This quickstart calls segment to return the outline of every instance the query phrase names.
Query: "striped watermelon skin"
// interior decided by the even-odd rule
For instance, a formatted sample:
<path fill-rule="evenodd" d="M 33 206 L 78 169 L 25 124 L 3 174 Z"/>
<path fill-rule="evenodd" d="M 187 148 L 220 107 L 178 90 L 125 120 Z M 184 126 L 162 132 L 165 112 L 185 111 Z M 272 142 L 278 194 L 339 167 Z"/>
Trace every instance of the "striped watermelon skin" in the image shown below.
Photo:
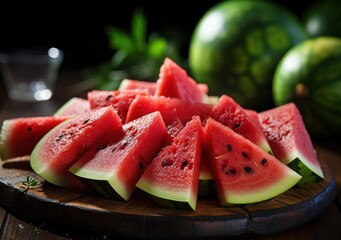
<path fill-rule="evenodd" d="M 315 138 L 319 137 L 323 138 L 328 137 L 338 137 L 341 133 L 341 51 L 341 39 L 332 37 L 320 37 L 307 40 L 289 50 L 281 61 L 276 70 L 273 85 L 273 92 L 275 103 L 278 106 L 290 102 L 294 102 L 299 109 L 302 115 L 309 133 Z"/>
<path fill-rule="evenodd" d="M 256 110 L 267 109 L 273 106 L 271 91 L 271 86 L 274 70 L 280 59 L 288 49 L 307 38 L 307 34 L 302 24 L 291 12 L 284 8 L 268 1 L 224 1 L 212 7 L 200 20 L 195 29 L 190 43 L 189 54 L 189 68 L 190 72 L 198 82 L 208 83 L 211 95 L 229 94 L 240 104 L 246 108 L 251 108 Z"/>

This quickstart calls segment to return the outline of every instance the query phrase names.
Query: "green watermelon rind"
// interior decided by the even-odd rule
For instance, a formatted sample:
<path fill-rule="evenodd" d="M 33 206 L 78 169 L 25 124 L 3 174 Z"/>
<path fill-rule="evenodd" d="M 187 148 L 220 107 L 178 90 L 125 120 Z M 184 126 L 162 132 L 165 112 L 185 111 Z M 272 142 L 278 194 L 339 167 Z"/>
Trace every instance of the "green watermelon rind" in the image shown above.
<path fill-rule="evenodd" d="M 304 155 L 300 153 L 300 151 L 296 149 L 292 149 L 290 153 L 288 155 L 286 159 L 280 160 L 287 165 L 290 164 L 297 159 L 301 160 L 299 161 L 301 162 L 313 172 L 317 175 L 322 178 L 324 178 L 324 175 L 322 170 L 321 167 L 311 163 Z"/>
<path fill-rule="evenodd" d="M 165 207 L 185 209 L 196 209 L 197 201 L 194 193 L 189 193 L 188 189 L 177 189 L 175 193 L 173 189 L 168 189 L 160 187 L 162 186 L 157 186 L 151 182 L 141 179 L 136 185 L 140 190 L 144 192 L 159 204 Z"/>
<path fill-rule="evenodd" d="M 145 172 L 139 180 L 136 185 L 137 188 L 156 201 L 156 203 L 164 206 L 179 207 L 183 209 L 187 209 L 187 205 L 193 210 L 195 210 L 197 205 L 199 184 L 200 166 L 202 160 L 203 132 L 201 121 L 199 116 L 194 116 L 174 138 L 172 143 L 162 148 Z M 170 165 L 170 170 L 165 166 L 163 165 L 164 161 L 170 159 L 175 162 Z M 181 167 L 184 160 L 191 162 L 192 167 L 188 168 Z M 160 169 L 160 163 L 162 167 Z"/>
<path fill-rule="evenodd" d="M 321 166 L 318 166 L 313 164 L 297 150 L 293 150 L 288 156 L 288 158 L 283 160 L 283 164 L 284 163 L 292 169 L 302 176 L 302 178 L 298 184 L 298 186 L 308 185 L 307 184 L 319 182 L 320 180 L 324 179 L 324 175 Z"/>
<path fill-rule="evenodd" d="M 103 126 L 101 130 L 96 131 L 96 135 L 91 135 L 91 141 L 89 141 L 85 144 L 82 140 L 73 141 L 73 145 L 70 147 L 78 148 L 82 148 L 78 151 L 83 151 L 83 155 L 98 143 L 105 144 L 103 141 L 106 141 L 106 144 L 111 141 L 117 137 L 115 134 L 121 134 L 120 130 L 122 127 L 113 124 L 121 123 L 119 117 L 114 109 L 110 106 L 93 111 L 89 111 L 88 113 L 77 115 L 66 120 L 49 131 L 37 144 L 33 150 L 30 157 L 30 165 L 35 172 L 47 181 L 57 186 L 70 187 L 84 187 L 76 176 L 70 172 L 66 170 L 63 172 L 53 169 L 53 165 L 46 162 L 49 161 L 46 150 L 57 146 L 47 146 L 51 137 L 67 126 L 74 122 L 76 123 L 70 126 L 78 126 L 77 124 L 83 121 L 84 125 L 92 116 L 96 120 L 91 124 L 91 129 L 99 126 Z M 64 154 L 65 158 L 65 151 L 61 151 L 58 149 L 56 156 L 57 158 L 61 158 L 60 154 Z M 79 159 L 72 159 L 77 156 L 70 156 L 68 160 L 74 162 Z M 82 135 L 89 135 L 89 132 L 94 132 L 88 129 Z M 103 125 L 103 121 L 110 122 L 109 126 Z M 99 111 L 103 115 L 97 116 L 97 115 Z M 70 162 L 65 163 L 70 165 Z M 77 137 L 78 139 L 83 137 Z"/>
<path fill-rule="evenodd" d="M 275 182 L 271 185 L 267 185 L 265 189 L 258 189 L 258 192 L 254 192 L 250 191 L 241 195 L 240 193 L 236 193 L 230 192 L 224 196 L 224 201 L 229 205 L 244 204 L 248 204 L 260 202 L 274 198 L 293 187 L 299 182 L 302 177 L 294 171 L 287 171 L 286 177 Z M 288 166 L 288 170 L 290 169 Z M 252 199 L 252 201 L 249 200 Z"/>
<path fill-rule="evenodd" d="M 70 170 L 73 174 L 82 179 L 82 181 L 91 185 L 97 191 L 102 195 L 116 199 L 121 199 L 128 200 L 132 194 L 128 191 L 127 192 L 128 187 L 124 185 L 117 175 L 117 171 L 112 170 L 108 171 L 94 171 L 77 167 L 75 164 Z"/>
<path fill-rule="evenodd" d="M 70 167 L 69 171 L 86 182 L 87 181 L 102 193 L 105 191 L 105 195 L 110 196 L 116 199 L 120 199 L 129 200 L 134 190 L 128 183 L 129 181 L 126 176 L 119 176 L 123 174 L 122 169 L 112 168 L 98 169 L 94 169 L 82 165 L 83 163 L 77 162 Z M 151 146 L 147 151 L 151 153 L 156 151 L 161 145 L 167 133 L 167 130 L 161 115 L 159 111 L 148 114 L 148 115 L 153 117 L 148 124 L 151 131 L 145 131 L 140 134 L 138 140 L 147 146 L 153 143 L 153 151 Z M 135 156 L 139 156 L 144 151 L 143 157 L 146 153 L 145 147 L 139 146 L 139 148 L 134 148 L 133 150 L 120 152 L 119 158 L 122 163 L 125 159 L 130 159 L 130 163 L 134 164 L 137 159 Z M 128 129 L 136 123 L 141 125 L 141 118 L 145 118 L 147 115 L 138 119 L 137 119 L 123 125 L 123 129 Z M 136 169 L 138 165 L 137 165 L 131 169 Z M 132 144 L 137 143 L 134 139 Z"/>
<path fill-rule="evenodd" d="M 5 160 L 7 158 L 8 154 L 6 149 L 8 149 L 7 142 L 6 140 L 10 133 L 10 121 L 6 120 L 4 120 L 1 128 L 0 139 L 0 158 L 1 160 Z"/>
<path fill-rule="evenodd" d="M 80 179 L 80 180 L 86 184 L 90 184 L 99 194 L 109 198 L 120 199 L 128 200 L 130 194 L 125 190 L 125 185 L 119 184 L 120 180 L 115 177 L 117 175 L 117 171 L 110 169 L 105 170 L 101 171 L 100 169 L 96 169 L 96 171 L 78 166 L 77 162 L 70 167 L 69 171 Z"/>
<path fill-rule="evenodd" d="M 230 128 L 212 119 L 208 119 L 205 128 L 206 143 L 210 158 L 210 164 L 215 181 L 218 197 L 221 205 L 226 206 L 242 204 L 251 204 L 271 199 L 294 187 L 302 178 L 299 174 L 270 154 L 261 149 L 260 147 L 244 137 L 235 132 Z M 222 171 L 221 167 L 218 162 L 220 158 L 215 155 L 217 151 L 222 158 L 221 152 L 230 151 L 225 149 L 226 147 L 222 138 L 226 138 L 228 142 L 237 142 L 242 143 L 257 154 L 271 162 L 274 167 L 279 169 L 278 174 L 274 176 L 276 179 L 272 178 L 269 184 L 269 175 L 264 176 L 268 178 L 262 180 L 262 186 L 253 187 L 252 190 L 249 188 L 243 190 L 241 186 L 237 188 L 234 186 L 228 187 L 228 182 L 224 182 L 226 175 L 220 171 Z M 217 144 L 213 138 L 214 132 L 219 132 L 223 134 L 220 138 Z M 236 156 L 232 156 L 231 161 L 235 161 Z M 261 166 L 254 162 L 256 166 L 262 170 Z M 224 151 L 220 151 L 223 147 Z"/>
<path fill-rule="evenodd" d="M 89 169 L 85 167 L 80 167 L 82 166 L 77 164 L 79 163 L 77 161 L 75 164 L 70 167 L 69 171 L 78 177 L 83 177 L 81 178 L 97 181 L 106 181 L 111 178 L 114 173 L 115 176 L 116 172 L 110 169 L 105 170 L 97 169 L 95 171 L 91 169 Z"/>
<path fill-rule="evenodd" d="M 70 182 L 68 178 L 61 177 L 60 173 L 57 172 L 50 168 L 48 164 L 43 164 L 43 162 L 39 160 L 41 156 L 41 148 L 43 148 L 47 139 L 51 136 L 55 134 L 55 132 L 67 125 L 68 123 L 73 121 L 73 118 L 71 118 L 67 120 L 58 125 L 50 131 L 41 139 L 33 150 L 30 156 L 30 164 L 32 169 L 39 175 L 44 179 L 51 183 L 61 186 L 70 186 Z M 75 177 L 74 180 L 78 180 Z M 71 178 L 71 173 L 70 176 Z"/>
<path fill-rule="evenodd" d="M 57 109 L 53 115 L 54 116 L 64 116 L 66 115 L 65 112 L 69 111 L 69 108 L 74 107 L 82 101 L 84 101 L 84 103 L 87 103 L 87 100 L 82 98 L 74 97 L 71 98 L 59 108 Z M 76 112 L 79 113 L 79 109 L 76 109 Z M 89 105 L 89 109 L 90 111 L 90 107 Z"/>
<path fill-rule="evenodd" d="M 0 159 L 5 160 L 12 158 L 28 155 L 30 155 L 32 150 L 41 138 L 50 130 L 57 125 L 70 118 L 70 116 L 35 116 L 33 117 L 21 117 L 8 119 L 4 120 L 1 127 L 0 138 Z"/>
<path fill-rule="evenodd" d="M 267 111 L 274 111 L 271 113 L 264 112 L 259 114 L 259 117 L 263 125 L 263 129 L 268 137 L 270 144 L 274 150 L 275 156 L 282 162 L 300 174 L 302 178 L 298 185 L 302 185 L 303 183 L 307 183 L 313 180 L 319 181 L 324 178 L 324 175 L 320 164 L 318 160 L 310 138 L 310 136 L 305 127 L 303 119 L 301 117 L 301 113 L 294 103 L 290 103 Z M 296 121 L 292 123 L 285 122 L 280 114 L 282 112 L 286 115 L 293 115 L 293 117 Z M 285 136 L 286 130 L 275 128 L 277 122 L 281 122 L 281 124 L 289 127 L 290 131 L 289 136 Z M 272 117 L 274 118 L 273 123 L 267 118 L 271 119 Z M 290 113 L 285 110 L 290 108 Z M 266 122 L 270 121 L 270 123 Z"/>

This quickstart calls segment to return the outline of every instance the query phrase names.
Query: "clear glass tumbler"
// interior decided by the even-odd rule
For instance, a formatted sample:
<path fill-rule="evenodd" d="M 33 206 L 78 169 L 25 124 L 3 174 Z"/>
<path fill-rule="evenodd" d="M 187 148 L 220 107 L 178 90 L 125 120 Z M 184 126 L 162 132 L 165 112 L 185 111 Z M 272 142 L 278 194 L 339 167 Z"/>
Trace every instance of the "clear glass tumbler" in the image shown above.
<path fill-rule="evenodd" d="M 0 53 L 0 65 L 3 77 L 9 98 L 16 101 L 42 101 L 50 99 L 52 96 L 58 76 L 59 69 L 64 58 L 64 53 L 58 48 L 53 47 L 46 49 L 34 49 L 18 50 Z"/>

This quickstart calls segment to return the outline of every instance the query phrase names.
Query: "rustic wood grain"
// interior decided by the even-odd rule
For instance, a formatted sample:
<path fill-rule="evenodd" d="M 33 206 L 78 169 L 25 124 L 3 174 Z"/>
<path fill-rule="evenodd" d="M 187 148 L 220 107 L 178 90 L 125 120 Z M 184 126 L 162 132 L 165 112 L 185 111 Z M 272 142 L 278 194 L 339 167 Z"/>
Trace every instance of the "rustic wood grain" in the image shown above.
<path fill-rule="evenodd" d="M 325 142 L 320 142 L 317 144 L 315 144 L 315 146 L 317 153 L 319 159 L 321 159 L 333 170 L 335 178 L 336 190 L 337 196 L 336 201 L 340 211 L 341 211 L 341 173 L 341 144 L 340 142 L 330 141 L 323 141 Z"/>
<path fill-rule="evenodd" d="M 16 239 L 39 240 L 44 240 L 53 238 L 55 240 L 66 240 L 70 238 L 56 235 L 53 233 L 45 230 L 37 226 L 30 224 L 19 219 L 10 214 L 7 219 L 7 223 L 4 228 L 3 231 L 3 235 L 2 233 L 3 238 L 0 238 L 0 240 Z"/>
<path fill-rule="evenodd" d="M 1 206 L 0 209 L 0 226 L 3 226 L 5 223 L 5 218 L 6 212 Z M 0 229 L 1 231 L 1 227 Z"/>
<path fill-rule="evenodd" d="M 199 199 L 196 211 L 175 210 L 157 206 L 136 191 L 128 202 L 106 199 L 88 191 L 79 191 L 58 187 L 46 182 L 27 167 L 28 158 L 24 157 L 2 162 L 0 169 L 0 196 L 0 204 L 10 210 L 19 215 L 32 220 L 46 221 L 52 224 L 68 226 L 113 235 L 149 238 L 201 238 L 230 236 L 259 235 L 281 232 L 304 224 L 320 215 L 324 210 L 335 199 L 335 182 L 333 174 L 322 160 L 325 180 L 306 188 L 293 188 L 273 199 L 259 203 L 232 207 L 221 207 L 216 199 Z M 30 175 L 39 181 L 37 186 L 28 188 L 21 183 Z M 14 221 L 12 218 L 6 221 Z"/>

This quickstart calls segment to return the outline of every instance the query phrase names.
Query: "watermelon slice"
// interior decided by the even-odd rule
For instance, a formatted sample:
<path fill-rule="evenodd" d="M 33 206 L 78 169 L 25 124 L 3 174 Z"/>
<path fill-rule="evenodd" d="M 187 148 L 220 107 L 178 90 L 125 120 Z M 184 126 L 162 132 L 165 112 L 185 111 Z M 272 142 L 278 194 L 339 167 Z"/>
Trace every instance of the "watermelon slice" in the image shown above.
<path fill-rule="evenodd" d="M 85 112 L 90 110 L 90 106 L 89 102 L 85 99 L 77 97 L 72 97 L 58 109 L 56 111 L 54 114 L 54 116 L 69 116 L 81 114 Z"/>
<path fill-rule="evenodd" d="M 70 171 L 77 176 L 87 180 L 94 188 L 99 193 L 108 197 L 120 198 L 126 200 L 130 198 L 134 190 L 135 185 L 151 161 L 156 155 L 162 145 L 164 139 L 167 134 L 167 129 L 159 112 L 154 112 L 123 125 L 124 137 L 119 141 L 109 145 L 104 148 L 99 150 L 90 157 L 86 155 L 72 166 L 71 165 Z"/>
<path fill-rule="evenodd" d="M 144 90 L 148 92 L 150 96 L 151 95 L 154 95 L 156 87 L 156 82 L 152 82 L 139 80 L 133 79 L 123 79 L 120 84 L 118 88 L 118 90 L 122 91 L 129 90 Z"/>
<path fill-rule="evenodd" d="M 125 123 L 128 110 L 131 103 L 135 98 L 136 97 L 142 95 L 149 95 L 147 91 L 145 90 L 116 90 L 112 91 L 102 90 L 93 90 L 88 92 L 88 100 L 90 104 L 90 109 L 94 109 L 111 105 L 112 106 L 114 107 L 121 119 L 122 123 Z"/>
<path fill-rule="evenodd" d="M 156 83 L 155 96 L 164 96 L 174 98 L 179 98 L 179 99 L 193 103 L 197 102 L 208 103 L 208 98 L 207 94 L 203 93 L 198 86 L 194 79 L 188 76 L 186 71 L 169 58 L 165 58 L 164 62 L 160 68 L 159 78 Z"/>
<path fill-rule="evenodd" d="M 207 155 L 214 179 L 219 200 L 222 206 L 234 204 L 250 204 L 270 199 L 286 191 L 295 185 L 300 181 L 301 176 L 270 154 L 264 151 L 259 147 L 250 141 L 228 127 L 213 119 L 209 118 L 206 123 L 204 131 L 205 135 L 205 143 L 207 151 Z"/>
<path fill-rule="evenodd" d="M 57 126 L 47 133 L 38 143 L 33 150 L 30 159 L 32 169 L 39 175 L 47 181 L 58 186 L 71 187 L 77 187 L 82 186 L 76 177 L 68 171 L 71 165 L 79 159 L 87 151 L 94 146 L 98 148 L 105 146 L 110 142 L 122 137 L 122 125 L 119 117 L 113 107 L 109 106 L 81 114 L 67 120 Z"/>
<path fill-rule="evenodd" d="M 156 82 L 152 82 L 140 80 L 130 79 L 123 79 L 120 84 L 118 88 L 118 90 L 146 90 L 150 95 L 154 95 L 155 94 L 156 86 Z M 197 83 L 198 88 L 205 94 L 208 94 L 209 88 L 207 84 L 205 83 Z"/>
<path fill-rule="evenodd" d="M 35 146 L 44 135 L 56 126 L 69 118 L 69 116 L 38 116 L 36 117 L 25 117 L 9 119 L 4 120 L 2 124 L 0 136 L 0 158 L 3 160 L 19 156 L 30 155 Z"/>
<path fill-rule="evenodd" d="M 303 186 L 303 185 L 316 182 L 324 178 L 324 176 L 310 137 L 305 126 L 301 115 L 297 107 L 294 103 L 288 103 L 266 111 L 259 112 L 258 116 L 266 136 L 269 142 L 275 157 L 295 170 L 304 177 L 300 181 L 299 185 Z"/>
<path fill-rule="evenodd" d="M 193 118 L 191 117 L 195 115 L 201 116 L 200 117 L 203 122 L 209 115 L 211 111 L 213 105 L 209 104 L 199 103 L 193 103 L 184 101 L 176 98 L 172 98 L 160 96 L 139 96 L 133 100 L 128 111 L 126 120 L 129 121 L 145 115 L 152 112 L 156 111 L 160 111 L 163 118 L 166 124 L 169 125 L 175 122 L 179 118 L 183 125 L 184 125 Z"/>
<path fill-rule="evenodd" d="M 222 95 L 212 109 L 210 117 L 218 121 L 224 125 L 229 127 L 235 131 L 251 141 L 260 147 L 265 151 L 271 153 L 271 149 L 266 137 L 260 125 L 261 124 L 255 124 L 252 119 L 249 118 L 248 114 L 243 107 L 234 101 L 231 97 L 226 95 Z"/>
<path fill-rule="evenodd" d="M 136 185 L 138 189 L 139 189 L 146 193 L 159 204 L 166 207 L 185 209 L 196 209 L 197 199 L 198 194 L 199 174 L 202 151 L 203 132 L 200 119 L 197 115 L 192 119 L 194 120 L 189 121 L 178 135 L 174 139 L 173 143 L 163 148 L 147 168 L 145 172 Z"/>

